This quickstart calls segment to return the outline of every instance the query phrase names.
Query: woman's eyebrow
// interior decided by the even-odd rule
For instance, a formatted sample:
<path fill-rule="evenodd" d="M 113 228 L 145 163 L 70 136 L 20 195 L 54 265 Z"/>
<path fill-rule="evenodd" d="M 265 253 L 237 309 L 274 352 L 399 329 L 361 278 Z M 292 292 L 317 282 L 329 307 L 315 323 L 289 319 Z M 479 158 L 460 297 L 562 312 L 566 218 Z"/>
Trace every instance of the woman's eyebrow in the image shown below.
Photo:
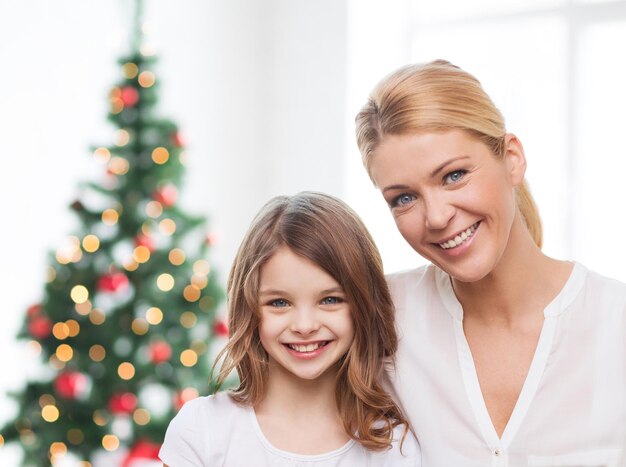
<path fill-rule="evenodd" d="M 436 176 L 446 168 L 447 166 L 452 164 L 460 160 L 466 159 L 470 157 L 469 155 L 463 155 L 465 156 L 460 156 L 450 159 L 447 161 L 443 163 L 435 169 L 430 174 L 431 178 Z"/>

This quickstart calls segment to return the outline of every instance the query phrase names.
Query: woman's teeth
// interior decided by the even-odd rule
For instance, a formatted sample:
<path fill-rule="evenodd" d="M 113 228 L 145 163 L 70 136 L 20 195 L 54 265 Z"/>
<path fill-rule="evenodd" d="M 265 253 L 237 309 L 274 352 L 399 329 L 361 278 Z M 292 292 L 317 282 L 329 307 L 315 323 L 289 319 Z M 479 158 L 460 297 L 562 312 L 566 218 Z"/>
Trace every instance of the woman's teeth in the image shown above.
<path fill-rule="evenodd" d="M 456 247 L 463 243 L 473 235 L 477 228 L 479 223 L 478 222 L 467 229 L 459 234 L 455 238 L 443 243 L 440 243 L 439 246 L 444 249 L 448 249 Z"/>
<path fill-rule="evenodd" d="M 287 344 L 288 347 L 293 350 L 297 352 L 305 353 L 306 352 L 311 352 L 327 344 L 329 342 L 325 341 L 322 341 L 324 342 L 320 342 L 308 344 L 304 345 L 305 344 Z"/>

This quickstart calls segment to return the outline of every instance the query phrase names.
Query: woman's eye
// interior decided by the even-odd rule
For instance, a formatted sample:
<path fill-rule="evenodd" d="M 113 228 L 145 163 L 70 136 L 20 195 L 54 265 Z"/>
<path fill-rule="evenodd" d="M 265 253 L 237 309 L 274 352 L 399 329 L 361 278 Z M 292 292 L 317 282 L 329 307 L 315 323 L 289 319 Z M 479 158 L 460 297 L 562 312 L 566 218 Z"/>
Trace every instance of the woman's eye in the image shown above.
<path fill-rule="evenodd" d="M 444 182 L 448 184 L 455 183 L 462 179 L 463 177 L 467 172 L 466 170 L 457 170 L 447 174 L 444 178 Z"/>
<path fill-rule="evenodd" d="M 333 305 L 338 304 L 343 302 L 343 299 L 342 299 L 338 297 L 326 297 L 320 302 L 324 305 Z"/>
<path fill-rule="evenodd" d="M 272 300 L 269 304 L 271 306 L 279 308 L 288 306 L 290 304 L 284 299 L 274 299 L 276 300 Z"/>
<path fill-rule="evenodd" d="M 401 207 L 405 206 L 415 200 L 415 196 L 410 194 L 401 194 L 393 199 L 392 202 L 392 207 Z"/>

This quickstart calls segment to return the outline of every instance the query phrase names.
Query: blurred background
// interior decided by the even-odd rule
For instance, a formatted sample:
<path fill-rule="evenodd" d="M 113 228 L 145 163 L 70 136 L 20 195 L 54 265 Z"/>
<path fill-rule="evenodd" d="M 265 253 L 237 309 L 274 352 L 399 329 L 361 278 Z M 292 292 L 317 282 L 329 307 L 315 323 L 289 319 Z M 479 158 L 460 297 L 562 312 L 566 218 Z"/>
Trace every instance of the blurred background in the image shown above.
<path fill-rule="evenodd" d="M 362 169 L 353 134 L 354 116 L 377 81 L 402 64 L 445 58 L 477 76 L 507 119 L 507 127 L 524 142 L 529 167 L 527 177 L 545 223 L 545 253 L 563 259 L 574 259 L 603 274 L 626 281 L 625 253 L 617 243 L 626 230 L 623 202 L 626 198 L 626 147 L 624 143 L 626 96 L 626 53 L 626 1 L 578 0 L 385 0 L 216 0 L 151 0 L 145 2 L 144 27 L 146 42 L 159 56 L 160 112 L 176 121 L 186 144 L 187 171 L 180 195 L 186 210 L 209 217 L 212 237 L 211 262 L 224 284 L 234 253 L 254 213 L 272 196 L 307 190 L 322 190 L 347 200 L 365 220 L 379 246 L 388 272 L 423 264 L 397 233 L 386 206 Z M 129 0 L 86 2 L 79 0 L 11 0 L 0 2 L 0 158 L 2 170 L 0 238 L 3 254 L 0 282 L 3 300 L 0 333 L 0 422 L 4 422 L 17 411 L 5 391 L 19 389 L 35 369 L 23 344 L 14 340 L 28 306 L 42 299 L 48 256 L 78 225 L 68 207 L 78 195 L 78 182 L 94 179 L 101 169 L 91 157 L 93 145 L 110 144 L 114 128 L 106 121 L 109 88 L 119 75 L 117 59 L 128 51 L 134 3 Z M 16 450 L 0 448 L 0 465 L 16 465 Z"/>

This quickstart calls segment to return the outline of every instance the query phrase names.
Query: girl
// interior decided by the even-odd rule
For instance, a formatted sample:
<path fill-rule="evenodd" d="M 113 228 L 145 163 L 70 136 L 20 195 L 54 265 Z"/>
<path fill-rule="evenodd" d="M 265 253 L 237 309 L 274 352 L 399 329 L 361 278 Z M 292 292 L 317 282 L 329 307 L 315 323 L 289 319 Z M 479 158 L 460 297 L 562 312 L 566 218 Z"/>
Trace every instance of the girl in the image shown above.
<path fill-rule="evenodd" d="M 201 466 L 307 466 L 314 467 L 347 466 L 420 466 L 419 446 L 407 431 L 406 420 L 396 405 L 379 384 L 384 364 L 395 353 L 397 342 L 393 321 L 393 310 L 378 251 L 363 224 L 354 212 L 338 199 L 322 194 L 306 192 L 292 197 L 277 197 L 267 203 L 254 220 L 239 249 L 228 282 L 228 296 L 230 339 L 217 360 L 224 359 L 218 379 L 218 387 L 235 368 L 241 383 L 234 392 L 217 394 L 188 402 L 170 424 L 160 454 L 162 461 L 174 467 Z"/>
<path fill-rule="evenodd" d="M 440 60 L 423 65 L 407 66 L 389 75 L 377 86 L 356 118 L 357 139 L 366 169 L 387 202 L 400 233 L 417 252 L 433 263 L 428 266 L 389 277 L 401 334 L 395 373 L 390 374 L 391 382 L 421 445 L 424 466 L 599 466 L 616 465 L 626 446 L 626 285 L 591 272 L 580 263 L 561 261 L 545 256 L 541 250 L 541 227 L 536 208 L 524 180 L 526 161 L 520 140 L 506 131 L 502 116 L 474 77 L 450 63 Z"/>

